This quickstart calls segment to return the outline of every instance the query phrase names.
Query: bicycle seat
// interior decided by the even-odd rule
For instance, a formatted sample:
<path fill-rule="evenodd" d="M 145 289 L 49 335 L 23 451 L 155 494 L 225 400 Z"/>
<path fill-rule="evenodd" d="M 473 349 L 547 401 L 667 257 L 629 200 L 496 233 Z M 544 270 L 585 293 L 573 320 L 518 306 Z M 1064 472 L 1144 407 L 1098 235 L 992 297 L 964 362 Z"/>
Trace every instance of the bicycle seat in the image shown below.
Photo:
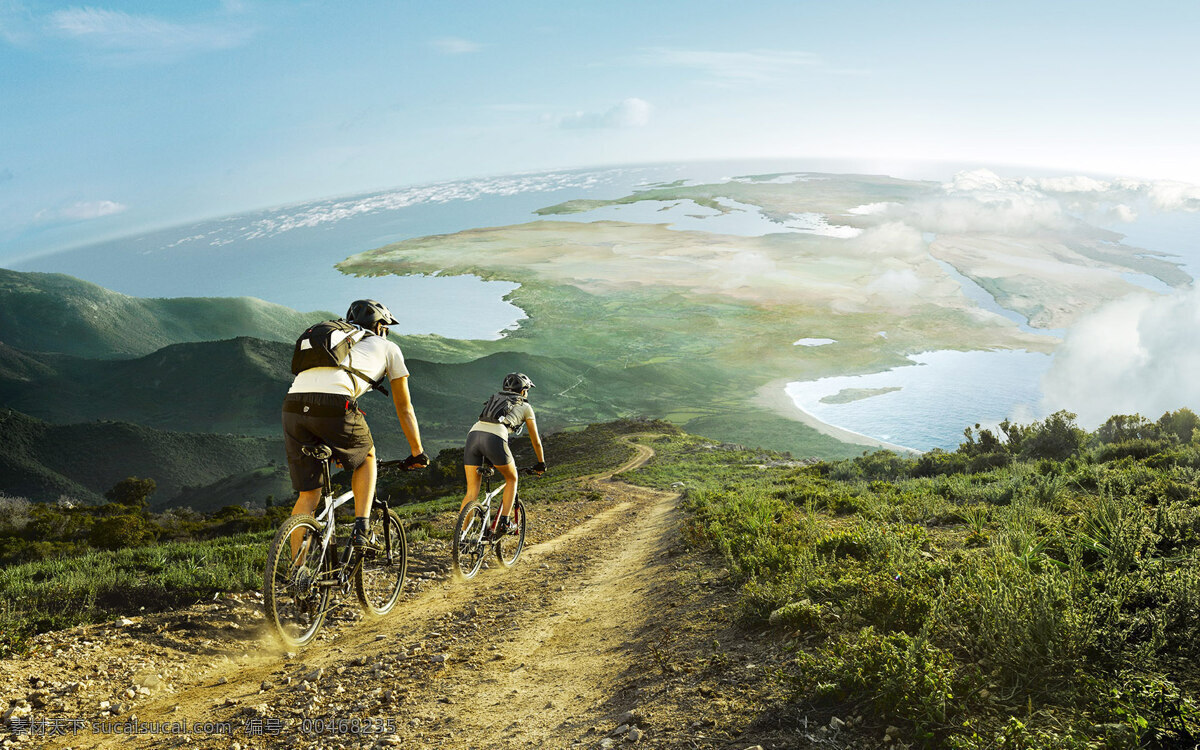
<path fill-rule="evenodd" d="M 495 471 L 492 464 L 489 459 L 483 456 L 481 464 L 477 468 L 477 472 L 482 476 L 492 476 Z"/>
<path fill-rule="evenodd" d="M 329 460 L 332 456 L 332 450 L 326 445 L 322 443 L 307 445 L 302 446 L 301 451 L 304 455 L 321 460 Z"/>

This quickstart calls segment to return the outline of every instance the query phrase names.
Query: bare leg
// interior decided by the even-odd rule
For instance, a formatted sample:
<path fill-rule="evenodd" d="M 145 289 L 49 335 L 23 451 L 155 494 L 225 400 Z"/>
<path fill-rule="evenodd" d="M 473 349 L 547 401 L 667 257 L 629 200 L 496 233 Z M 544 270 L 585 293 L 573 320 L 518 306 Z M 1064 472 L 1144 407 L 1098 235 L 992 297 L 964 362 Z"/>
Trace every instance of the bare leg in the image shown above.
<path fill-rule="evenodd" d="M 518 482 L 518 475 L 515 463 L 511 462 L 505 465 L 496 467 L 505 480 L 505 485 L 502 497 L 502 506 L 499 514 L 505 516 L 510 516 L 516 495 Z"/>
<path fill-rule="evenodd" d="M 370 518 L 371 504 L 375 493 L 377 473 L 375 449 L 373 447 L 368 453 L 364 462 L 352 473 L 351 488 L 354 496 L 355 516 L 359 517 Z"/>
<path fill-rule="evenodd" d="M 307 514 L 312 514 L 321 498 L 322 489 L 318 488 L 313 490 L 301 491 L 292 511 L 292 515 Z M 295 560 L 299 551 L 299 547 L 304 533 L 302 529 L 296 529 L 292 534 L 289 540 L 291 549 L 292 559 Z"/>
<path fill-rule="evenodd" d="M 478 472 L 478 466 L 465 465 L 464 469 L 466 477 L 467 489 L 464 499 L 460 507 L 460 511 L 477 498 L 479 491 L 481 482 L 481 478 Z"/>

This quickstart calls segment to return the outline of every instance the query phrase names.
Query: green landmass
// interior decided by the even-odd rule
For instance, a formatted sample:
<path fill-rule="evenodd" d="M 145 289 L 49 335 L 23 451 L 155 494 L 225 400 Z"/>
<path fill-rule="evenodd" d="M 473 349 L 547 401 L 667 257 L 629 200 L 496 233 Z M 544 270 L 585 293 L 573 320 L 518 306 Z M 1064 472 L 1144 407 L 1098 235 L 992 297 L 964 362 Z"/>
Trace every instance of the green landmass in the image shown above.
<path fill-rule="evenodd" d="M 1015 237 L 968 231 L 939 233 L 932 239 L 886 215 L 850 212 L 870 203 L 911 204 L 939 194 L 939 185 L 876 176 L 814 174 L 790 183 L 769 182 L 772 174 L 707 185 L 663 184 L 609 200 L 574 200 L 541 209 L 542 216 L 576 214 L 607 206 L 688 200 L 722 211 L 722 199 L 757 206 L 769 220 L 784 221 L 799 213 L 818 213 L 830 222 L 863 230 L 857 238 L 796 232 L 744 237 L 616 221 L 540 221 L 416 238 L 352 256 L 338 267 L 354 275 L 468 274 L 520 284 L 506 299 L 528 313 L 517 329 L 498 342 L 473 342 L 473 352 L 514 351 L 585 363 L 576 392 L 590 393 L 609 415 L 652 415 L 729 442 L 751 433 L 765 447 L 821 457 L 844 455 L 795 411 L 762 393 L 789 381 L 879 371 L 908 363 L 908 355 L 931 350 L 1020 349 L 1050 353 L 1059 342 L 1053 336 L 1025 333 L 1013 322 L 976 305 L 941 263 L 945 262 L 995 296 L 1000 305 L 1027 315 L 1032 324 L 1054 332 L 1111 299 L 1142 290 L 1122 277 L 1130 272 L 1151 273 L 1172 284 L 1187 276 L 1178 266 L 1119 244 L 1120 235 L 1075 221 Z M 837 348 L 793 348 L 797 335 L 814 329 L 839 342 Z M 768 401 L 768 413 L 784 419 L 761 420 Z"/>
<path fill-rule="evenodd" d="M 843 404 L 865 399 L 901 390 L 903 388 L 898 387 L 866 388 L 851 388 L 843 389 L 837 393 L 826 396 L 820 399 L 820 402 L 831 404 Z"/>
<path fill-rule="evenodd" d="M 914 260 L 913 275 L 930 292 L 921 300 L 884 293 L 862 300 L 862 274 L 888 274 L 876 259 L 834 253 L 833 238 L 797 235 L 795 239 L 720 237 L 617 222 L 577 223 L 544 221 L 520 226 L 477 230 L 407 241 L 356 256 L 339 265 L 344 272 L 365 275 L 447 272 L 518 281 L 522 285 L 506 298 L 529 315 L 516 330 L 497 342 L 473 342 L 474 346 L 578 362 L 579 384 L 571 395 L 585 395 L 606 408 L 598 416 L 663 416 L 688 429 L 712 430 L 715 437 L 733 440 L 754 408 L 755 390 L 775 381 L 882 370 L 907 363 L 906 355 L 931 349 L 1018 348 L 1047 351 L 1050 340 L 1021 332 L 1011 321 L 992 315 L 981 317 L 932 259 Z M 815 429 L 784 416 L 755 427 L 756 442 L 780 450 L 826 457 L 841 455 Z M 837 349 L 792 347 L 799 331 L 818 330 L 839 341 Z M 763 258 L 760 271 L 746 272 L 739 253 Z M 794 289 L 820 283 L 820 293 L 797 295 Z M 593 412 L 579 415 L 582 423 L 598 417 Z"/>

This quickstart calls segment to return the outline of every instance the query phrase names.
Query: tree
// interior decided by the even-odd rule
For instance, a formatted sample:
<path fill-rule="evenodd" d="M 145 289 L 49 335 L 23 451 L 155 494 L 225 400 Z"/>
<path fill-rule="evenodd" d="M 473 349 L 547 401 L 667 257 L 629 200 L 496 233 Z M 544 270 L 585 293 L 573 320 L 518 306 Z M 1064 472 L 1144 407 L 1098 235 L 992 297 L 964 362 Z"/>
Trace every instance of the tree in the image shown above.
<path fill-rule="evenodd" d="M 1155 424 L 1138 414 L 1132 415 L 1113 415 L 1098 428 L 1095 434 L 1099 442 L 1108 444 L 1119 443 L 1134 440 L 1152 440 L 1160 437 L 1161 427 Z M 1190 428 L 1187 433 L 1190 438 Z"/>
<path fill-rule="evenodd" d="M 1077 452 L 1082 445 L 1087 433 L 1075 424 L 1076 415 L 1066 410 L 1061 410 L 1050 415 L 1043 421 L 1033 423 L 1026 428 L 1020 443 L 1021 458 L 1045 458 L 1057 460 L 1064 460 Z"/>
<path fill-rule="evenodd" d="M 1164 413 L 1159 419 L 1157 424 L 1164 433 L 1173 434 L 1180 442 L 1185 444 L 1191 441 L 1194 431 L 1200 427 L 1200 418 L 1192 410 L 1185 407 L 1173 412 Z"/>
<path fill-rule="evenodd" d="M 105 493 L 105 498 L 116 504 L 123 505 L 143 513 L 147 506 L 149 497 L 154 493 L 157 487 L 155 480 L 132 477 L 128 477 L 119 481 Z"/>

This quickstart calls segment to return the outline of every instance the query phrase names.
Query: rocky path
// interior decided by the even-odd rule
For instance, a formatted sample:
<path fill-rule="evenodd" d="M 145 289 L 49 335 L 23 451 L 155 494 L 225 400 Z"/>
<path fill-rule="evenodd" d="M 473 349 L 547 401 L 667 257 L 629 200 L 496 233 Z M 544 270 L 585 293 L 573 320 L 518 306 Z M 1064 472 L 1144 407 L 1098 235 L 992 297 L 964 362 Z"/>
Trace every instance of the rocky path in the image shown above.
<path fill-rule="evenodd" d="M 758 708 L 774 688 L 753 638 L 737 631 L 724 574 L 681 543 L 678 495 L 653 491 L 601 476 L 585 478 L 581 501 L 531 507 L 531 544 L 513 570 L 488 569 L 470 581 L 449 579 L 446 543 L 432 540 L 414 546 L 415 580 L 402 603 L 385 618 L 365 621 L 348 601 L 315 643 L 298 653 L 283 652 L 266 631 L 257 597 L 228 597 L 189 609 L 41 636 L 34 656 L 0 663 L 0 679 L 10 719 L 41 722 L 41 735 L 4 734 L 5 745 L 59 747 L 349 748 L 398 746 L 416 748 L 611 747 L 634 744 L 658 747 L 751 747 L 750 735 L 770 730 Z M 650 447 L 634 444 L 638 454 L 614 474 L 635 467 L 654 455 Z"/>

